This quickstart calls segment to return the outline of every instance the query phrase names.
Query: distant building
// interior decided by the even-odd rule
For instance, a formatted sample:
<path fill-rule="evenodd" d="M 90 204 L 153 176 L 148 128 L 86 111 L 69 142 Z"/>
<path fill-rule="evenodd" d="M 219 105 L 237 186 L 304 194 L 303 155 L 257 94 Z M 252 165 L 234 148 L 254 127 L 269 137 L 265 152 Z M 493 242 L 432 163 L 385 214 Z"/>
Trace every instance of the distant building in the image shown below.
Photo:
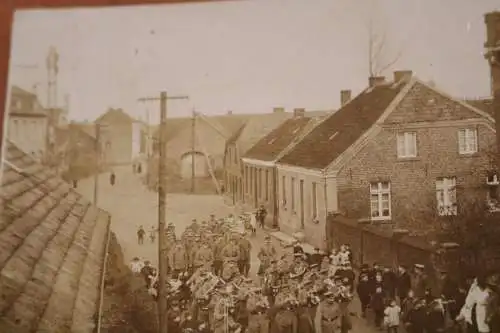
<path fill-rule="evenodd" d="M 461 101 L 457 100 L 413 77 L 411 71 L 399 71 L 394 73 L 394 79 L 388 82 L 383 77 L 371 78 L 366 89 L 320 123 L 277 162 L 280 192 L 279 204 L 279 226 L 291 233 L 302 231 L 311 243 L 321 246 L 325 246 L 326 217 L 329 212 L 339 213 L 346 216 L 408 229 L 414 232 L 425 232 L 436 227 L 431 224 L 442 216 L 455 215 L 459 213 L 458 205 L 469 199 L 480 199 L 494 207 L 498 201 L 498 181 L 492 156 L 495 146 L 495 135 L 494 120 L 491 115 Z"/>
<path fill-rule="evenodd" d="M 130 164 L 143 155 L 145 147 L 140 141 L 145 139 L 142 133 L 147 125 L 133 118 L 121 109 L 112 109 L 112 108 L 95 120 L 95 123 L 101 125 L 101 139 L 104 145 L 106 153 L 106 164 L 111 165 Z"/>
<path fill-rule="evenodd" d="M 287 120 L 258 141 L 258 142 L 245 153 L 242 159 L 243 165 L 243 202 L 249 203 L 251 206 L 256 207 L 261 204 L 267 207 L 269 221 L 272 221 L 273 226 L 278 226 L 278 185 L 277 173 L 275 162 L 293 146 L 306 133 L 328 112 L 308 112 L 307 116 L 304 109 L 296 109 L 294 112 L 294 117 Z M 241 198 L 241 195 L 232 191 L 238 187 L 229 186 L 228 192 L 236 197 Z"/>
<path fill-rule="evenodd" d="M 251 191 L 255 191 L 257 187 L 253 185 L 256 179 L 263 179 L 259 173 L 247 175 L 252 181 L 245 189 L 244 178 L 245 180 L 244 169 L 242 159 L 249 150 L 264 137 L 280 126 L 289 119 L 293 118 L 293 113 L 288 113 L 282 108 L 275 108 L 272 113 L 260 114 L 256 114 L 252 117 L 233 134 L 227 141 L 225 146 L 224 161 L 224 177 L 225 193 L 234 203 L 239 202 L 244 202 L 246 192 L 249 196 L 245 199 L 250 201 L 245 203 L 256 208 L 260 201 L 261 196 Z"/>
<path fill-rule="evenodd" d="M 46 113 L 35 94 L 27 91 L 16 86 L 12 86 L 11 91 L 10 104 L 8 110 L 8 114 L 7 137 L 21 149 L 32 156 L 38 159 L 42 159 L 45 155 L 48 143 L 47 138 L 47 126 L 48 118 Z"/>

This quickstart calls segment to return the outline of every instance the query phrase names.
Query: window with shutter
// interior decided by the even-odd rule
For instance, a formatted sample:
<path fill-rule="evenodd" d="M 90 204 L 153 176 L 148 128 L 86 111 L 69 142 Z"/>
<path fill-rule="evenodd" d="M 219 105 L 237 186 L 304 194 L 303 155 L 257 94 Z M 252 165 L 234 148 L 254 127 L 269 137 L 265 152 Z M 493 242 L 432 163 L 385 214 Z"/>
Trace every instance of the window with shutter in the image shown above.
<path fill-rule="evenodd" d="M 467 128 L 465 129 L 461 129 L 458 131 L 458 135 L 459 153 L 463 155 L 476 153 L 478 150 L 477 129 L 471 128 Z"/>
<path fill-rule="evenodd" d="M 374 220 L 391 220 L 391 203 L 390 182 L 375 182 L 370 184 L 370 196 L 371 218 Z"/>

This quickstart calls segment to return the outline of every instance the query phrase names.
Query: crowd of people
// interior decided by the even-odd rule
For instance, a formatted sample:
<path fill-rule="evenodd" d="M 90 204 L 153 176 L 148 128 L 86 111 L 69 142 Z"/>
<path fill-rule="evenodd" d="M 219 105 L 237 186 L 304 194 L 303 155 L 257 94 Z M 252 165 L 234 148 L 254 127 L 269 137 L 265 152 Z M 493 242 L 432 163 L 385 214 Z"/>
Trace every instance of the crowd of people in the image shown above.
<path fill-rule="evenodd" d="M 442 272 L 442 286 L 433 293 L 423 265 L 418 264 L 411 267 L 400 266 L 395 269 L 378 265 L 360 265 L 358 278 L 352 266 L 353 253 L 348 245 L 343 245 L 337 250 L 324 255 L 317 247 L 313 253 L 306 253 L 297 241 L 290 249 L 276 249 L 268 235 L 258 252 L 259 266 L 257 279 L 249 278 L 252 244 L 248 234 L 234 228 L 236 218 L 231 215 L 220 220 L 211 215 L 210 220 L 199 223 L 194 219 L 178 239 L 174 225 L 169 224 L 166 231 L 168 242 L 168 277 L 167 281 L 168 313 L 168 328 L 170 333 L 275 333 L 316 333 L 320 327 L 322 333 L 346 333 L 352 330 L 352 317 L 357 316 L 371 320 L 376 328 L 389 332 L 428 333 L 448 332 L 489 333 L 498 332 L 498 275 L 494 274 L 475 278 L 468 286 L 455 283 L 453 277 Z M 131 267 L 133 271 L 143 275 L 152 297 L 158 298 L 158 271 L 148 262 L 142 262 L 136 257 Z M 358 295 L 360 308 L 355 310 L 352 302 L 354 293 Z"/>

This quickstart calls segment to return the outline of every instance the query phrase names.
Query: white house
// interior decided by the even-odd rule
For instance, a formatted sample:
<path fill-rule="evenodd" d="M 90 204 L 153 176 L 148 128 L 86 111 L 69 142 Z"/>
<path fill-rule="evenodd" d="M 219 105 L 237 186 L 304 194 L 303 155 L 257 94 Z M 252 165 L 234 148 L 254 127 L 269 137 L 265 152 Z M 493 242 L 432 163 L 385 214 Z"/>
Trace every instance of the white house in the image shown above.
<path fill-rule="evenodd" d="M 35 94 L 22 89 L 14 85 L 11 90 L 10 102 L 8 112 L 7 137 L 20 148 L 27 153 L 31 154 L 34 158 L 42 158 L 45 154 L 47 147 L 47 136 L 48 118 L 46 113 Z"/>

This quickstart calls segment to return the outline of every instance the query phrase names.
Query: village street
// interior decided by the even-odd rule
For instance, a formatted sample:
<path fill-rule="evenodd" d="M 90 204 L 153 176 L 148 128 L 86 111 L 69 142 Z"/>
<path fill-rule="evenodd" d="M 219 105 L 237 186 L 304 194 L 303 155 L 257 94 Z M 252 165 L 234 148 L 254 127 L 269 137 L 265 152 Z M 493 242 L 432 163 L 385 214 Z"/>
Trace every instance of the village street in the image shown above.
<path fill-rule="evenodd" d="M 98 206 L 110 212 L 112 217 L 112 228 L 121 244 L 125 260 L 129 261 L 136 256 L 149 260 L 157 267 L 158 260 L 157 253 L 157 241 L 152 243 L 146 238 L 143 245 L 139 245 L 137 241 L 137 229 L 141 225 L 148 231 L 157 224 L 158 214 L 158 196 L 156 192 L 148 191 L 142 183 L 139 175 L 133 174 L 131 167 L 115 167 L 116 181 L 114 187 L 109 184 L 109 173 L 101 174 L 99 178 Z M 182 233 L 185 227 L 195 218 L 199 221 L 209 218 L 210 214 L 214 214 L 218 217 L 226 216 L 230 213 L 241 212 L 226 204 L 222 196 L 212 195 L 168 194 L 167 200 L 167 220 L 175 224 L 178 235 Z M 251 276 L 256 277 L 259 264 L 257 255 L 266 233 L 259 229 L 257 235 L 250 238 L 252 243 L 251 264 Z M 77 191 L 92 200 L 94 187 L 94 181 L 92 177 L 78 182 Z M 353 317 L 353 332 L 367 333 L 376 331 L 365 320 Z M 274 245 L 280 254 L 292 250 L 283 248 L 278 240 L 273 238 Z M 356 298 L 352 304 L 352 311 L 356 313 L 359 308 L 359 302 Z M 319 311 L 317 321 L 319 325 Z"/>

